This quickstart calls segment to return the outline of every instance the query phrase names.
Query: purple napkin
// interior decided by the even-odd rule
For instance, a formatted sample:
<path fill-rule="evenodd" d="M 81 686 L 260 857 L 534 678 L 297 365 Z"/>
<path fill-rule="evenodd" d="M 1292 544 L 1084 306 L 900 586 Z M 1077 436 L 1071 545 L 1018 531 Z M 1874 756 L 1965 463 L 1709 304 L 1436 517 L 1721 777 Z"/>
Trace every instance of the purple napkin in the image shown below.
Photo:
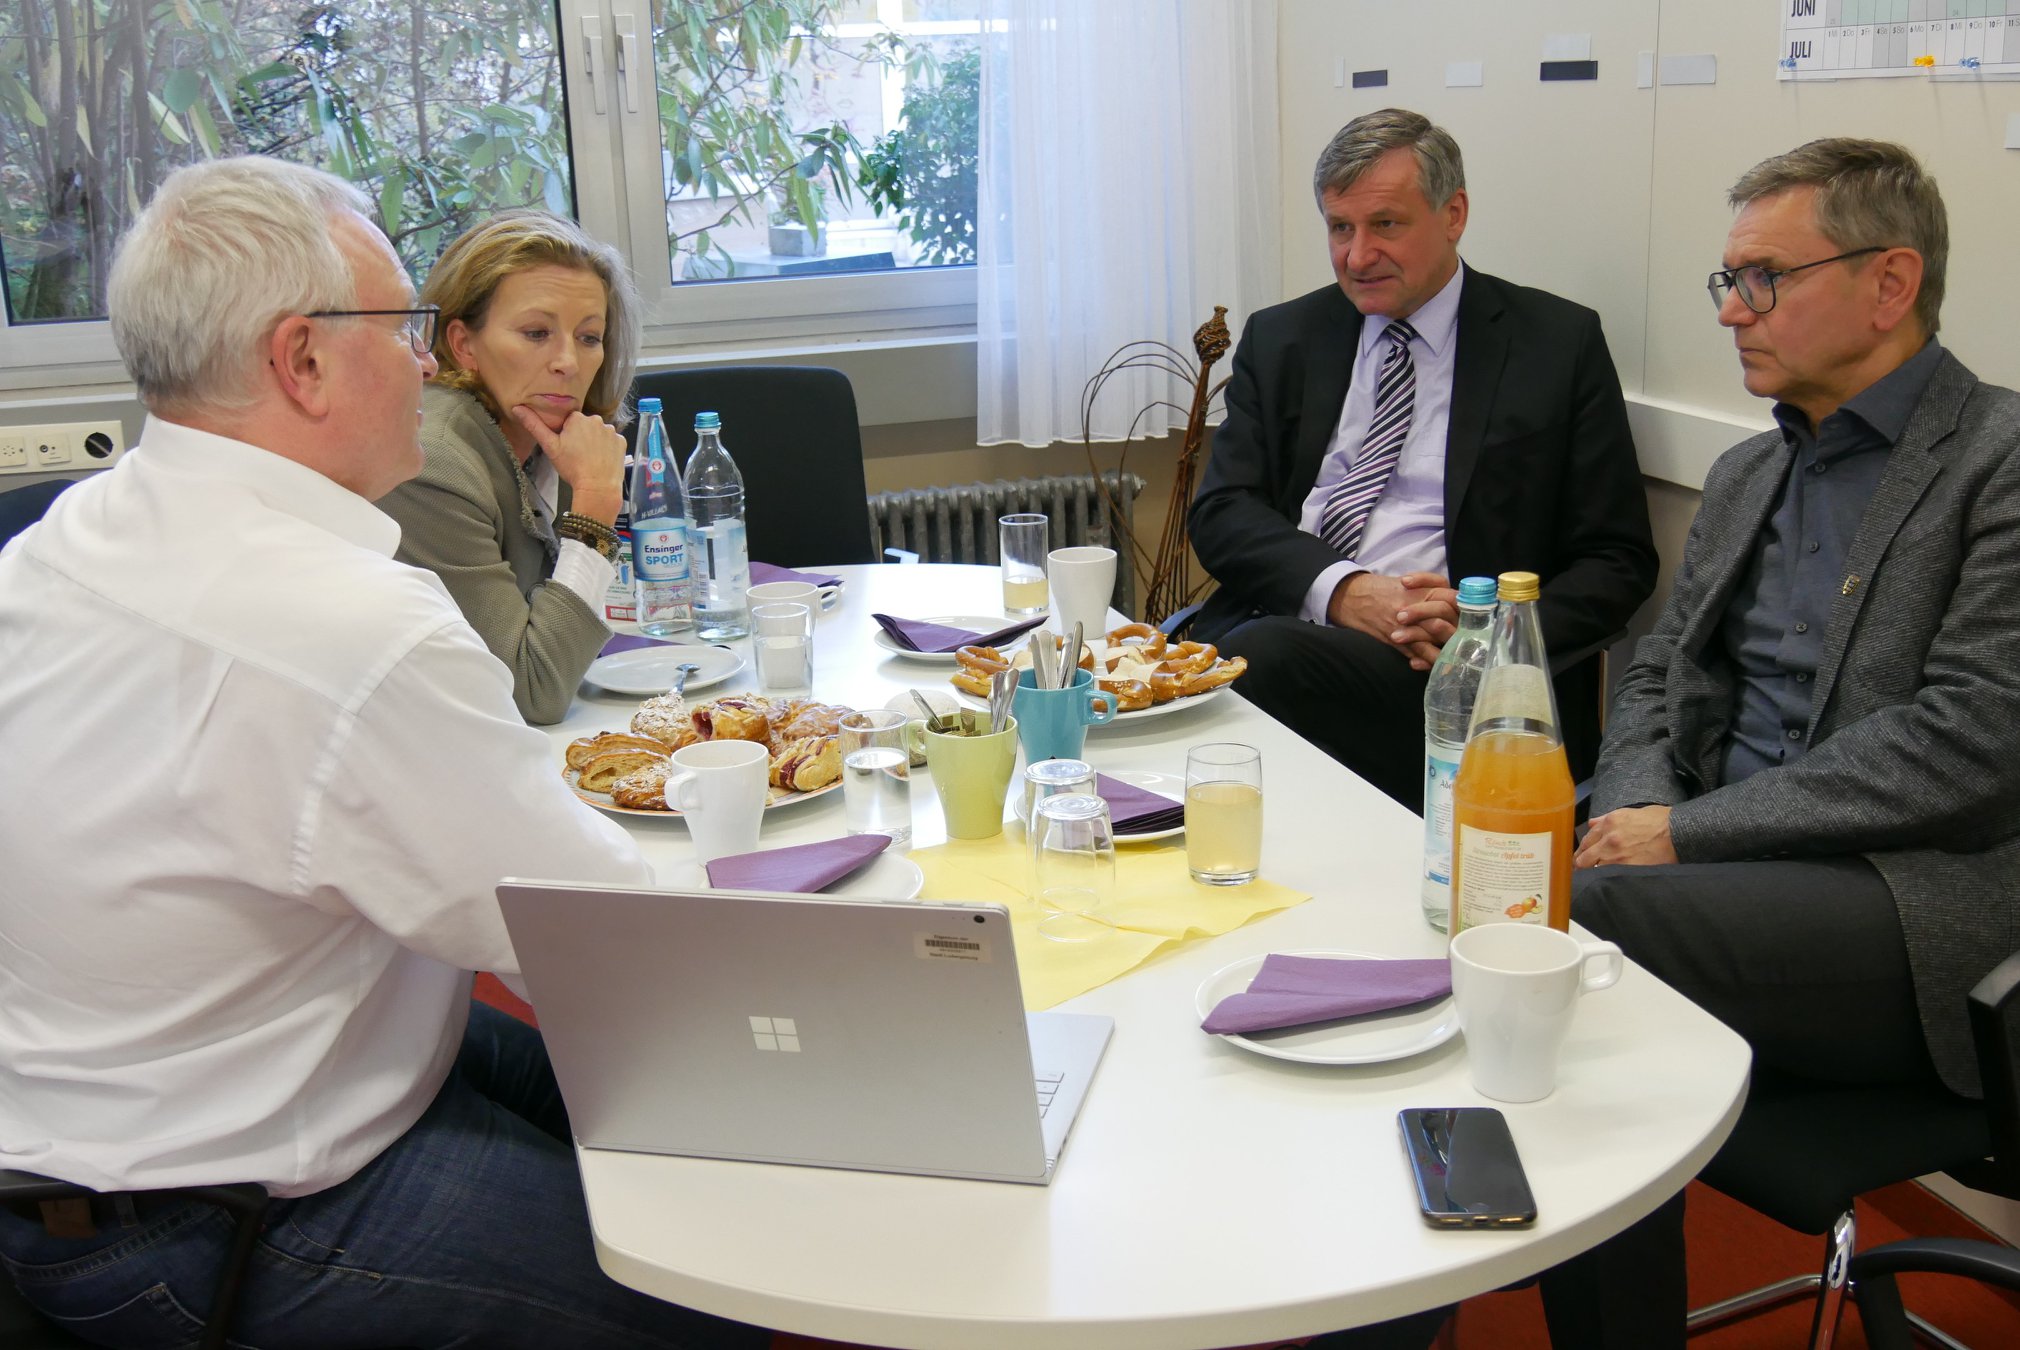
<path fill-rule="evenodd" d="M 601 649 L 599 656 L 606 656 L 637 649 L 666 645 L 662 640 L 642 635 L 628 634 L 614 634 Z"/>
<path fill-rule="evenodd" d="M 1404 960 L 1322 958 L 1274 954 L 1267 956 L 1246 992 L 1224 997 L 1203 1022 L 1202 1029 L 1214 1035 L 1269 1030 L 1386 1011 L 1451 995 L 1450 962 L 1444 958 Z"/>
<path fill-rule="evenodd" d="M 1184 805 L 1160 794 L 1134 786 L 1102 774 L 1096 773 L 1096 794 L 1109 805 L 1111 823 L 1116 833 L 1145 833 L 1181 827 L 1184 820 Z"/>
<path fill-rule="evenodd" d="M 838 585 L 841 579 L 834 576 L 785 568 L 752 560 L 749 564 L 749 575 L 751 584 L 764 584 L 778 582 L 803 582 L 820 586 Z"/>
<path fill-rule="evenodd" d="M 873 618 L 895 643 L 907 650 L 927 654 L 951 653 L 966 645 L 994 646 L 1040 626 L 1048 616 L 1043 615 L 1013 624 L 989 633 L 981 633 L 915 620 L 906 620 L 883 614 L 871 614 Z"/>
<path fill-rule="evenodd" d="M 705 865 L 711 886 L 728 889 L 807 893 L 816 892 L 862 867 L 891 844 L 889 835 L 865 834 L 845 838 L 719 858 Z"/>

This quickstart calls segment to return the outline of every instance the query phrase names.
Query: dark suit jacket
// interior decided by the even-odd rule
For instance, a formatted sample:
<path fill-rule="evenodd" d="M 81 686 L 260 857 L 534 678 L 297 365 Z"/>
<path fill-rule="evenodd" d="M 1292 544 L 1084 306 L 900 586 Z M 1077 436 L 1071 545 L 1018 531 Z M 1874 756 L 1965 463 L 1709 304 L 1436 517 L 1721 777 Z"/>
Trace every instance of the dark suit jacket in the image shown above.
<path fill-rule="evenodd" d="M 1561 655 L 1592 645 L 1620 630 L 1653 590 L 1657 567 L 1643 487 L 1618 379 L 1595 312 L 1550 294 L 1468 269 L 1461 287 L 1445 474 L 1445 520 L 1449 578 L 1534 570 L 1543 581 L 1539 610 L 1546 646 Z M 1296 615 L 1317 574 L 1341 559 L 1327 543 L 1297 527 L 1339 419 L 1357 356 L 1362 318 L 1335 284 L 1259 312 L 1250 319 L 1236 352 L 1221 425 L 1188 520 L 1194 550 L 1220 586 L 1195 620 L 1194 635 L 1211 642 L 1254 613 Z M 1596 683 L 1577 702 L 1596 709 Z M 1582 715 L 1579 706 L 1559 706 L 1568 723 Z M 1572 703 L 1571 692 L 1560 685 L 1560 705 Z"/>
<path fill-rule="evenodd" d="M 1906 941 L 1925 1038 L 1946 1084 L 1973 1096 L 1980 1090 L 1965 1008 L 1969 987 L 2020 944 L 2020 394 L 1982 383 L 1946 352 L 1895 449 L 1857 530 L 1825 636 L 1804 757 L 1727 786 L 1716 786 L 1737 681 L 1719 627 L 1786 476 L 1791 454 L 1778 430 L 1749 439 L 1723 455 L 1711 470 L 1669 601 L 1620 682 L 1593 792 L 1593 813 L 1638 803 L 1670 804 L 1672 841 L 1683 862 L 1861 853 L 1879 870 L 1893 893 Z"/>

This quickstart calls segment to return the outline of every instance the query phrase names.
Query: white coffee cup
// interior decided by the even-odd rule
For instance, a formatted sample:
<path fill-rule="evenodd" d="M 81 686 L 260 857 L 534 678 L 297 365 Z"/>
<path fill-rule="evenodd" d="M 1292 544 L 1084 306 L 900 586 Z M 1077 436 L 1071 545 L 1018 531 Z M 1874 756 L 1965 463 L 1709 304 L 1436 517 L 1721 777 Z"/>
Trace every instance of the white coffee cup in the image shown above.
<path fill-rule="evenodd" d="M 1048 569 L 1054 626 L 1062 637 L 1069 635 L 1076 621 L 1083 625 L 1083 639 L 1099 638 L 1107 631 L 1106 616 L 1115 583 L 1118 555 L 1114 549 L 1100 546 L 1078 546 L 1053 550 L 1048 556 Z"/>
<path fill-rule="evenodd" d="M 770 758 L 767 746 L 737 739 L 694 743 L 672 753 L 675 772 L 667 779 L 664 796 L 669 807 L 683 813 L 700 863 L 756 850 L 767 795 Z"/>
<path fill-rule="evenodd" d="M 821 589 L 813 583 L 798 581 L 766 582 L 751 586 L 746 591 L 747 605 L 751 607 L 781 603 L 794 603 L 807 605 L 816 615 L 821 611 Z"/>
<path fill-rule="evenodd" d="M 1581 942 L 1565 933 L 1539 924 L 1510 922 L 1485 924 L 1466 929 L 1451 940 L 1449 951 L 1456 1011 L 1465 1039 L 1473 1086 L 1484 1096 L 1506 1102 L 1527 1102 L 1544 1098 L 1554 1089 L 1558 1054 L 1581 994 L 1606 988 L 1618 981 L 1625 965 L 1620 948 L 1611 942 Z M 1605 963 L 1597 973 L 1586 973 L 1594 960 Z"/>

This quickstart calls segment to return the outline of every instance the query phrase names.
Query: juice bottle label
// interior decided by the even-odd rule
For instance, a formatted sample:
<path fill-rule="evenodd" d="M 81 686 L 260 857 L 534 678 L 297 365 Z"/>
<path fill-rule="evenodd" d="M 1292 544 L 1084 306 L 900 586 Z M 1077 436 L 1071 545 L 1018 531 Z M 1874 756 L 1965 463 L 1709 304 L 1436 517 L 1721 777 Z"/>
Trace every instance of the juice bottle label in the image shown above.
<path fill-rule="evenodd" d="M 1514 921 L 1541 924 L 1547 923 L 1554 839 L 1552 833 L 1504 833 L 1462 824 L 1458 827 L 1458 866 L 1455 931 L 1485 923 Z"/>

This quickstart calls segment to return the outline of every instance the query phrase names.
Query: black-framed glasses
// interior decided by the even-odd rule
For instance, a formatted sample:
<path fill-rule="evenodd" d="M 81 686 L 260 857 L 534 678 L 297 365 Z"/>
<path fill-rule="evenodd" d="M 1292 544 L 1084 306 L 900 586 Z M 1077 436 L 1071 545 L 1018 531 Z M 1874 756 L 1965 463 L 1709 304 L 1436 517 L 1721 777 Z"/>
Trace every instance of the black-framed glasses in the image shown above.
<path fill-rule="evenodd" d="M 426 306 L 409 309 L 320 311 L 309 312 L 304 317 L 329 318 L 402 316 L 405 321 L 402 325 L 402 331 L 417 355 L 426 355 L 431 351 L 440 314 L 439 307 Z"/>
<path fill-rule="evenodd" d="M 1776 283 L 1783 278 L 1805 270 L 1873 253 L 1883 252 L 1894 246 L 1869 246 L 1787 269 L 1774 269 L 1756 265 L 1713 271 L 1707 280 L 1707 289 L 1715 305 L 1722 308 L 1724 300 L 1730 292 L 1737 290 L 1744 304 L 1752 311 L 1763 314 L 1773 310 L 1777 299 Z"/>

